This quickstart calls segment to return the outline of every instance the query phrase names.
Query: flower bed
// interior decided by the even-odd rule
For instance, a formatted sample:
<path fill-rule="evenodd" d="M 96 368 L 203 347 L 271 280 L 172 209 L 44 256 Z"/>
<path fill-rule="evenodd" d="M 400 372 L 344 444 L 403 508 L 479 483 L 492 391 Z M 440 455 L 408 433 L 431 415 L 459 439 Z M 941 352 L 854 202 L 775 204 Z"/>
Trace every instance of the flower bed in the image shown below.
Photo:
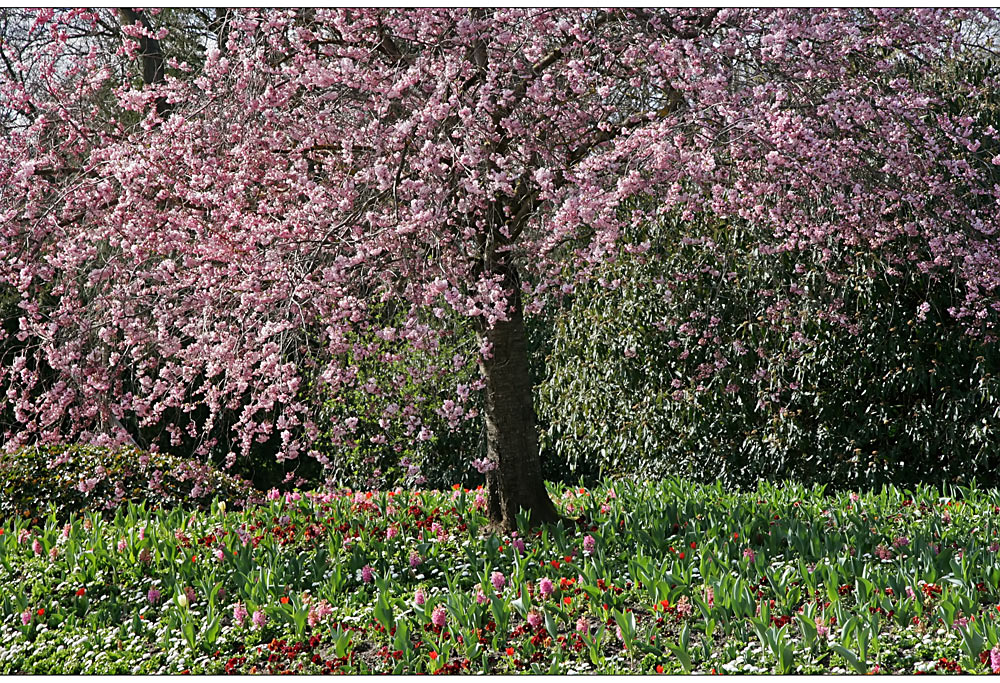
<path fill-rule="evenodd" d="M 10 516 L 0 527 L 0 673 L 486 673 L 881 672 L 989 672 L 1000 666 L 997 625 L 1000 588 L 999 494 L 993 491 L 886 490 L 878 494 L 827 496 L 818 489 L 762 487 L 744 494 L 671 480 L 552 490 L 566 516 L 583 520 L 507 537 L 485 536 L 482 495 L 475 491 L 270 493 L 266 501 L 238 511 L 220 502 L 207 509 L 152 510 L 128 504 L 110 518 L 94 512 L 62 520 L 54 513 L 36 522 Z"/>

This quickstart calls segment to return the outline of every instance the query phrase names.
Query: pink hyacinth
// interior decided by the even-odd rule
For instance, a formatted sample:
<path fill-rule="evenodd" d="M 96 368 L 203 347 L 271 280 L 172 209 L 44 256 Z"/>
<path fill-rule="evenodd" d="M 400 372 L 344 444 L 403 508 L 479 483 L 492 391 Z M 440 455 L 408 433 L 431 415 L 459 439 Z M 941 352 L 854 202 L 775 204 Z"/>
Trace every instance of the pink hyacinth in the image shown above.
<path fill-rule="evenodd" d="M 425 604 L 426 600 L 423 590 L 418 588 L 414 594 L 414 601 L 416 605 L 421 606 Z"/>
<path fill-rule="evenodd" d="M 314 608 L 310 610 L 306 620 L 310 626 L 316 626 L 326 617 L 334 613 L 333 607 L 325 600 L 321 600 Z"/>
<path fill-rule="evenodd" d="M 32 616 L 31 609 L 24 611 L 21 616 L 22 625 L 26 625 L 30 623 Z"/>
<path fill-rule="evenodd" d="M 906 594 L 909 599 L 916 599 L 916 594 L 914 590 L 910 586 L 906 586 L 905 589 Z"/>
<path fill-rule="evenodd" d="M 361 577 L 363 582 L 367 584 L 372 582 L 374 578 L 373 570 L 369 565 L 365 565 L 361 571 Z"/>
<path fill-rule="evenodd" d="M 258 629 L 262 629 L 267 622 L 267 618 L 265 614 L 259 610 L 255 610 L 252 616 L 251 620 L 254 626 Z"/>
<path fill-rule="evenodd" d="M 27 529 L 22 529 L 19 533 L 17 538 L 18 544 L 22 545 L 26 543 L 30 538 L 30 534 Z"/>
<path fill-rule="evenodd" d="M 526 547 L 524 542 L 521 538 L 516 538 L 512 540 L 511 545 L 520 553 L 525 552 Z"/>
<path fill-rule="evenodd" d="M 899 536 L 894 540 L 892 545 L 896 548 L 901 548 L 909 545 L 910 541 L 907 537 L 903 536 Z"/>
<path fill-rule="evenodd" d="M 589 620 L 585 617 L 580 616 L 576 623 L 576 631 L 582 633 L 589 633 L 590 629 L 590 624 Z"/>
<path fill-rule="evenodd" d="M 743 556 L 748 559 L 750 563 L 755 563 L 755 552 L 750 548 L 746 548 L 743 553 Z"/>
<path fill-rule="evenodd" d="M 117 549 L 119 553 L 123 553 L 127 547 L 127 541 L 122 537 L 117 544 Z"/>
<path fill-rule="evenodd" d="M 248 614 L 248 612 L 242 602 L 237 602 L 233 608 L 233 622 L 238 626 L 242 626 Z"/>
<path fill-rule="evenodd" d="M 543 618 L 541 614 L 533 610 L 529 612 L 526 618 L 527 622 L 532 629 L 537 629 L 541 626 L 543 622 Z"/>
<path fill-rule="evenodd" d="M 393 526 L 389 526 L 386 530 L 386 540 L 390 540 L 398 535 L 398 530 Z"/>
<path fill-rule="evenodd" d="M 412 551 L 409 558 L 409 563 L 411 568 L 415 568 L 419 566 L 423 561 L 420 555 L 416 551 Z"/>
<path fill-rule="evenodd" d="M 214 552 L 215 558 L 220 562 L 224 560 L 224 551 L 221 549 L 216 549 Z"/>
<path fill-rule="evenodd" d="M 483 605 L 489 602 L 489 598 L 488 597 L 483 590 L 481 586 L 477 586 L 475 600 L 478 605 Z"/>
<path fill-rule="evenodd" d="M 49 554 L 50 560 L 54 561 L 58 556 L 59 552 L 59 551 L 58 547 L 54 546 L 50 549 Z"/>
<path fill-rule="evenodd" d="M 447 619 L 447 614 L 446 610 L 442 605 L 434 608 L 431 616 L 431 620 L 434 625 L 442 628 L 445 626 Z"/>
<path fill-rule="evenodd" d="M 38 555 L 42 553 L 44 549 L 40 541 L 36 538 L 32 543 L 32 549 L 35 555 Z"/>
<path fill-rule="evenodd" d="M 593 536 L 589 535 L 584 536 L 583 543 L 583 548 L 584 552 L 589 554 L 594 552 L 596 548 L 596 541 Z"/>
<path fill-rule="evenodd" d="M 502 590 L 505 584 L 506 580 L 504 574 L 498 571 L 493 571 L 490 578 L 492 584 L 494 588 L 498 592 Z"/>
<path fill-rule="evenodd" d="M 142 548 L 139 553 L 138 558 L 141 563 L 147 564 L 151 562 L 152 558 L 150 550 L 147 548 Z"/>
<path fill-rule="evenodd" d="M 555 588 L 553 582 L 549 578 L 545 577 L 540 580 L 539 585 L 542 595 L 546 597 L 551 595 L 555 592 Z"/>
<path fill-rule="evenodd" d="M 992 673 L 996 674 L 1000 673 L 1000 643 L 990 650 L 990 665 Z"/>
<path fill-rule="evenodd" d="M 188 600 L 189 604 L 193 604 L 197 598 L 197 594 L 194 588 L 190 586 L 184 587 L 184 593 Z"/>
<path fill-rule="evenodd" d="M 72 524 L 66 523 L 62 530 L 62 535 L 63 539 L 68 539 L 71 533 L 72 529 Z"/>
<path fill-rule="evenodd" d="M 822 624 L 822 618 L 818 617 L 816 619 L 817 633 L 818 637 L 822 638 L 826 638 L 829 633 L 829 627 Z"/>
<path fill-rule="evenodd" d="M 157 589 L 155 587 L 151 587 L 147 593 L 147 601 L 152 605 L 156 605 L 159 601 L 161 597 L 161 592 Z"/>

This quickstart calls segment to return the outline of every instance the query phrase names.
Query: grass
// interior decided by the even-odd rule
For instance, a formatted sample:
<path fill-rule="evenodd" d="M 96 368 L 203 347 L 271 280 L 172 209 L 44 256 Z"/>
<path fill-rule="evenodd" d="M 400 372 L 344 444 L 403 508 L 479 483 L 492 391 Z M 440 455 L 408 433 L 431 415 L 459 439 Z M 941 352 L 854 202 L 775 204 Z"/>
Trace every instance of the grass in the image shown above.
<path fill-rule="evenodd" d="M 761 486 L 745 493 L 669 480 L 551 489 L 567 518 L 584 519 L 503 538 L 485 536 L 481 496 L 475 491 L 316 492 L 278 495 L 239 511 L 215 503 L 209 510 L 155 510 L 129 503 L 109 519 L 92 513 L 61 518 L 55 510 L 37 523 L 9 517 L 0 529 L 0 672 L 5 673 L 492 673 L 845 673 L 988 672 L 991 649 L 997 645 L 1000 590 L 999 492 L 966 488 L 827 495 L 819 488 Z"/>

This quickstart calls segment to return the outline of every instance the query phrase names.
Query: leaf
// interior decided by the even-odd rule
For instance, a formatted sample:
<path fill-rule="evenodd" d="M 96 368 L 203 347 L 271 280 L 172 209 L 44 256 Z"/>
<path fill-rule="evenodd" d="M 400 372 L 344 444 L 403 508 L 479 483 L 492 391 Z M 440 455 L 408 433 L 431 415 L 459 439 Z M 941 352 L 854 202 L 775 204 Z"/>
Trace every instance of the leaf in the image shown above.
<path fill-rule="evenodd" d="M 858 674 L 866 674 L 868 671 L 867 665 L 858 658 L 858 656 L 840 644 L 831 644 L 830 647 L 847 662 L 850 667 Z"/>
<path fill-rule="evenodd" d="M 800 614 L 796 616 L 799 627 L 807 644 L 811 647 L 816 641 L 818 637 L 818 630 L 815 621 L 803 615 Z"/>
<path fill-rule="evenodd" d="M 547 609 L 543 614 L 545 627 L 550 636 L 555 640 L 558 636 L 557 626 L 555 621 Z"/>
<path fill-rule="evenodd" d="M 686 649 L 679 645 L 667 642 L 666 646 L 675 656 L 678 660 L 686 673 L 690 673 L 693 668 L 691 659 Z"/>
<path fill-rule="evenodd" d="M 380 594 L 376 602 L 374 610 L 374 615 L 376 619 L 387 631 L 390 630 L 394 622 L 393 613 L 387 602 L 384 594 Z"/>

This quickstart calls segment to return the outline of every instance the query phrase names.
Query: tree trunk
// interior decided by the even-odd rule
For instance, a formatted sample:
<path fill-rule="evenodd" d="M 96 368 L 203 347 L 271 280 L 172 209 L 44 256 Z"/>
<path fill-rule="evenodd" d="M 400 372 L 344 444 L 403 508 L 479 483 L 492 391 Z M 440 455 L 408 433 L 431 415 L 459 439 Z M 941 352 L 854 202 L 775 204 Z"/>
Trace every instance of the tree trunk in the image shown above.
<path fill-rule="evenodd" d="M 480 328 L 480 335 L 493 346 L 491 358 L 480 360 L 480 368 L 485 381 L 485 413 L 488 458 L 496 467 L 486 474 L 487 494 L 487 513 L 492 525 L 503 532 L 517 529 L 516 515 L 522 509 L 529 513 L 532 524 L 556 521 L 559 515 L 546 490 L 542 477 L 533 400 L 533 389 L 529 372 L 527 347 L 519 280 L 513 267 L 505 267 L 503 287 L 510 293 L 508 319 L 497 323 L 491 328 Z"/>
<path fill-rule="evenodd" d="M 147 85 L 160 84 L 165 83 L 164 57 L 159 40 L 144 35 L 138 38 L 142 68 L 143 83 Z M 149 31 L 154 31 L 145 14 L 136 12 L 130 8 L 118 8 L 121 24 L 137 24 Z M 164 118 L 169 112 L 170 106 L 163 96 L 155 98 L 155 106 L 158 114 Z"/>

